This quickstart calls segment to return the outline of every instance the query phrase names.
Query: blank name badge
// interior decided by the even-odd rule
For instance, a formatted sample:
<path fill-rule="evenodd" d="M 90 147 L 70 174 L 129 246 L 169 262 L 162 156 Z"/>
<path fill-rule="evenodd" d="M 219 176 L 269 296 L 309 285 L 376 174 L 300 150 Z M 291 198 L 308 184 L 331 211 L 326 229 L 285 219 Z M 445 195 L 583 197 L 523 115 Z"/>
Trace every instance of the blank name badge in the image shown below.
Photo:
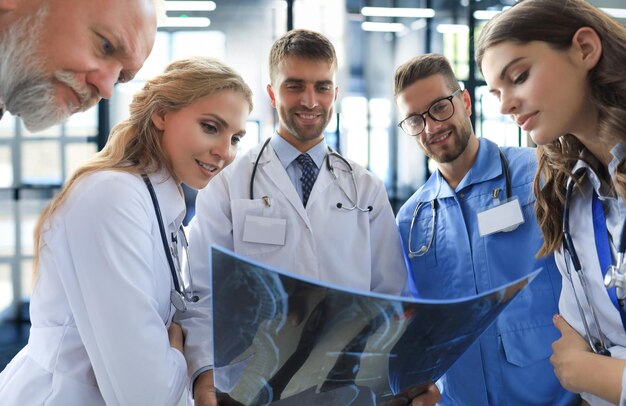
<path fill-rule="evenodd" d="M 524 223 L 523 213 L 517 197 L 514 197 L 508 201 L 486 210 L 477 214 L 478 218 L 478 225 L 479 233 L 481 237 L 498 232 L 505 232 L 512 231 L 517 228 L 520 224 Z"/>
<path fill-rule="evenodd" d="M 275 218 L 247 215 L 245 219 L 243 234 L 243 242 L 260 243 L 278 245 L 285 245 L 286 225 L 286 219 Z"/>

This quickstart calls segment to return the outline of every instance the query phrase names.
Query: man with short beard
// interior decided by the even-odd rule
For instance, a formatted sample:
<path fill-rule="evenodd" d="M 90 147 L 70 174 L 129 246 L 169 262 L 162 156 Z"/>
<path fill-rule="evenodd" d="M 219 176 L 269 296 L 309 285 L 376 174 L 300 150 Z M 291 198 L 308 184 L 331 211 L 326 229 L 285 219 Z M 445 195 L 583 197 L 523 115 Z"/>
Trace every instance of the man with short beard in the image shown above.
<path fill-rule="evenodd" d="M 22 118 L 25 126 L 31 131 L 39 131 L 62 122 L 74 113 L 86 110 L 93 106 L 102 98 L 111 98 L 114 83 L 129 81 L 141 67 L 149 54 L 154 43 L 157 19 L 156 6 L 162 0 L 93 0 L 85 1 L 63 0 L 0 0 L 0 118 L 5 110 Z"/>
<path fill-rule="evenodd" d="M 404 290 L 407 273 L 394 216 L 382 181 L 356 163 L 345 160 L 329 149 L 324 138 L 324 130 L 331 119 L 338 90 L 335 80 L 337 61 L 334 47 L 324 35 L 308 30 L 291 30 L 275 41 L 270 52 L 268 96 L 278 115 L 278 128 L 273 136 L 244 155 L 218 175 L 207 187 L 199 192 L 196 203 L 196 215 L 191 225 L 189 246 L 191 271 L 200 301 L 197 310 L 188 311 L 183 317 L 198 316 L 189 324 L 182 322 L 183 330 L 190 326 L 198 330 L 188 334 L 185 351 L 193 378 L 197 378 L 194 387 L 196 405 L 216 405 L 212 372 L 213 357 L 211 345 L 211 322 L 208 307 L 211 298 L 207 250 L 210 244 L 216 244 L 274 267 L 313 279 L 337 284 L 347 288 L 399 295 Z M 428 392 L 415 401 L 427 405 L 434 404 L 439 395 L 433 384 Z M 316 317 L 303 318 L 307 311 L 300 314 L 290 313 L 290 323 L 308 325 Z M 311 346 L 304 346 L 303 355 L 288 367 L 297 371 L 309 357 Z M 274 400 L 280 398 L 283 388 L 278 383 L 273 390 Z"/>
<path fill-rule="evenodd" d="M 535 279 L 502 313 L 493 325 L 460 357 L 439 382 L 442 392 L 442 405 L 569 405 L 576 397 L 561 387 L 549 362 L 552 342 L 559 338 L 559 333 L 552 323 L 552 316 L 558 313 L 557 305 L 561 287 L 561 279 L 553 258 L 535 258 L 543 240 L 532 208 L 535 200 L 532 190 L 536 161 L 532 148 L 500 148 L 493 142 L 475 137 L 470 119 L 471 101 L 468 91 L 461 89 L 448 61 L 441 55 L 429 54 L 415 57 L 396 69 L 394 84 L 394 96 L 403 119 L 399 125 L 405 133 L 415 138 L 422 151 L 436 163 L 437 169 L 427 181 L 400 209 L 397 219 L 417 296 L 430 299 L 451 299 L 483 293 L 520 278 L 539 268 L 544 269 Z"/>

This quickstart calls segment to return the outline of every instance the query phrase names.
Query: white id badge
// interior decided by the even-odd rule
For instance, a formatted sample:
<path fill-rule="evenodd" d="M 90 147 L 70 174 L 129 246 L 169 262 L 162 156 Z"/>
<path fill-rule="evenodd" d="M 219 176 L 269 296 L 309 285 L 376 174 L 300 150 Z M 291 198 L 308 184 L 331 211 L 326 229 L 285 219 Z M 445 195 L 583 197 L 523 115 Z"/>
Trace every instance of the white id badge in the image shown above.
<path fill-rule="evenodd" d="M 243 233 L 243 242 L 260 243 L 278 245 L 285 245 L 286 225 L 286 219 L 275 218 L 247 215 L 245 218 Z"/>
<path fill-rule="evenodd" d="M 506 202 L 486 210 L 477 214 L 478 220 L 478 225 L 479 233 L 481 237 L 498 232 L 507 232 L 516 229 L 520 224 L 524 223 L 524 219 L 520 204 L 517 197 L 513 197 Z"/>

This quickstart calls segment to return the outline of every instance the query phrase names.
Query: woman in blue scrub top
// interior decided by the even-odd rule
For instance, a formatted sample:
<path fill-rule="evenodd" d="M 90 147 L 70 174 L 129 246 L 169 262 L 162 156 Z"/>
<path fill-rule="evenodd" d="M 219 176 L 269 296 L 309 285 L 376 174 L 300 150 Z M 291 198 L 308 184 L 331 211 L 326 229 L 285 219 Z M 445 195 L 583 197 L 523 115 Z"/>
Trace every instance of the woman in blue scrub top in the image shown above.
<path fill-rule="evenodd" d="M 556 374 L 563 386 L 582 395 L 591 405 L 626 404 L 626 360 L 626 317 L 623 300 L 626 290 L 604 285 L 604 275 L 611 265 L 622 267 L 625 232 L 626 165 L 626 28 L 584 0 L 524 0 L 493 18 L 482 30 L 477 51 L 477 62 L 492 92 L 499 100 L 502 113 L 510 116 L 537 143 L 538 167 L 534 187 L 537 196 L 536 213 L 545 239 L 540 254 L 555 253 L 556 261 L 563 278 L 563 287 L 559 304 L 559 314 L 553 320 L 563 336 L 553 344 L 552 362 Z"/>

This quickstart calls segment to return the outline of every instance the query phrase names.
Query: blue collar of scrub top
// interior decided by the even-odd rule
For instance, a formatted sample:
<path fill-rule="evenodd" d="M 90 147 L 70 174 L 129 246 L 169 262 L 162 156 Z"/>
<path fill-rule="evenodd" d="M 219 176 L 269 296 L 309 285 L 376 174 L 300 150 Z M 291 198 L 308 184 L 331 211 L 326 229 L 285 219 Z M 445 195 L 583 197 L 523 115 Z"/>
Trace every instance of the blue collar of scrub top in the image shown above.
<path fill-rule="evenodd" d="M 494 143 L 484 138 L 479 138 L 479 147 L 477 156 L 475 161 L 471 168 L 461 181 L 455 191 L 451 188 L 445 179 L 438 170 L 427 181 L 423 186 L 419 200 L 416 202 L 428 202 L 437 199 L 455 196 L 457 192 L 469 186 L 491 180 L 503 175 L 499 147 Z"/>

